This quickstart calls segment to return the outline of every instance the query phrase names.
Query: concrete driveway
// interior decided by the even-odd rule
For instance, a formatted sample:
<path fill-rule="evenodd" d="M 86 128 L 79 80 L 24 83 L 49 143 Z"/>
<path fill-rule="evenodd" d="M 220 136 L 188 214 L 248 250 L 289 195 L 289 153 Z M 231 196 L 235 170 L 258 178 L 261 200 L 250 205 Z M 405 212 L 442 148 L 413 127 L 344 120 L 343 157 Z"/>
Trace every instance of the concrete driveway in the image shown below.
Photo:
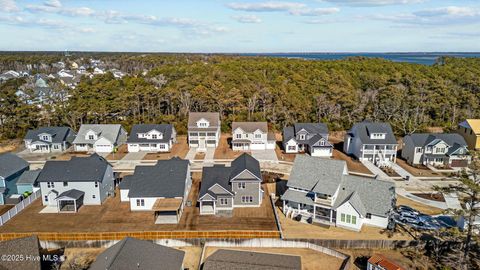
<path fill-rule="evenodd" d="M 145 156 L 148 153 L 144 152 L 129 152 L 131 153 L 127 153 L 121 160 L 122 161 L 133 161 L 142 160 Z"/>
<path fill-rule="evenodd" d="M 271 149 L 273 150 L 252 150 L 251 153 L 254 158 L 260 161 L 278 163 L 278 159 L 275 150 Z"/>

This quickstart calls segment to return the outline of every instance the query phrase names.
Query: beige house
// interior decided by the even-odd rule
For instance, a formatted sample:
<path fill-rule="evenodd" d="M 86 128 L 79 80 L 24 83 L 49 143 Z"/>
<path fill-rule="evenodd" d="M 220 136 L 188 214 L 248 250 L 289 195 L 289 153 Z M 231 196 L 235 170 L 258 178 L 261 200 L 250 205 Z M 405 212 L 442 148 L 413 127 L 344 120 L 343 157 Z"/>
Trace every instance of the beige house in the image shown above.
<path fill-rule="evenodd" d="M 457 131 L 460 135 L 462 135 L 467 143 L 469 149 L 476 150 L 480 150 L 480 119 L 467 119 L 467 120 L 459 124 L 459 127 Z"/>

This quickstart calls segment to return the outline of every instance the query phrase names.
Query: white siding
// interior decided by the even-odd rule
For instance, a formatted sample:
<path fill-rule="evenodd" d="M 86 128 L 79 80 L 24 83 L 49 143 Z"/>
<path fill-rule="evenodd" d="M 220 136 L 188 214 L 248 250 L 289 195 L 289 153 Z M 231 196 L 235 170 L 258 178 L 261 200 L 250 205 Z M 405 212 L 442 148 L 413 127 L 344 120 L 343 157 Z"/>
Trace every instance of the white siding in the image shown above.
<path fill-rule="evenodd" d="M 360 217 L 359 213 L 357 212 L 349 202 L 344 203 L 344 204 L 337 208 L 336 220 L 336 224 L 337 226 L 358 231 L 360 231 L 361 227 L 362 227 L 363 221 Z M 357 217 L 356 218 L 356 224 L 349 223 L 345 222 L 347 221 L 346 219 L 344 223 L 343 221 L 342 223 L 341 216 L 343 214 Z"/>

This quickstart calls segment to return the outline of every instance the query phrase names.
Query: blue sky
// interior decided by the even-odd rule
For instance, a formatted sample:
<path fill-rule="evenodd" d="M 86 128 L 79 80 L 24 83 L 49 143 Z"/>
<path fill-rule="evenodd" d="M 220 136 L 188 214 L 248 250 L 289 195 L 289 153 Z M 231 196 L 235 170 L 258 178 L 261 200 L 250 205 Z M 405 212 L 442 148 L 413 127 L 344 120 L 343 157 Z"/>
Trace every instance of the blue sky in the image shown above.
<path fill-rule="evenodd" d="M 174 0 L 168 1 L 136 0 L 46 0 L 40 1 L 0 0 L 0 50 L 63 50 L 171 52 L 397 52 L 420 51 L 480 51 L 480 0 L 473 0 L 290 0 L 283 1 L 221 0 Z"/>

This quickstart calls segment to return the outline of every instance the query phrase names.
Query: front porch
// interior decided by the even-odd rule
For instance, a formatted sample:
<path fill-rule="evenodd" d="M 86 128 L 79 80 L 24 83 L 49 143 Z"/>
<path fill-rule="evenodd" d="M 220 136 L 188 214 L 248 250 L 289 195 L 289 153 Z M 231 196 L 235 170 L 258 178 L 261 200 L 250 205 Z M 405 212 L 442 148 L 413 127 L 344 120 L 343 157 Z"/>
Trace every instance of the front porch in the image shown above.
<path fill-rule="evenodd" d="M 232 142 L 232 149 L 235 151 L 246 151 L 250 150 L 250 146 L 251 142 L 247 140 L 235 140 L 233 141 Z"/>
<path fill-rule="evenodd" d="M 326 208 L 314 205 L 305 205 L 297 204 L 297 207 L 288 206 L 288 202 L 283 201 L 283 212 L 287 218 L 295 219 L 295 220 L 308 223 L 318 223 L 327 225 L 332 226 L 336 226 L 336 211 L 330 208 Z"/>
<path fill-rule="evenodd" d="M 63 192 L 56 199 L 57 205 L 57 209 L 58 213 L 77 213 L 79 208 L 83 205 L 84 192 L 74 189 Z"/>

